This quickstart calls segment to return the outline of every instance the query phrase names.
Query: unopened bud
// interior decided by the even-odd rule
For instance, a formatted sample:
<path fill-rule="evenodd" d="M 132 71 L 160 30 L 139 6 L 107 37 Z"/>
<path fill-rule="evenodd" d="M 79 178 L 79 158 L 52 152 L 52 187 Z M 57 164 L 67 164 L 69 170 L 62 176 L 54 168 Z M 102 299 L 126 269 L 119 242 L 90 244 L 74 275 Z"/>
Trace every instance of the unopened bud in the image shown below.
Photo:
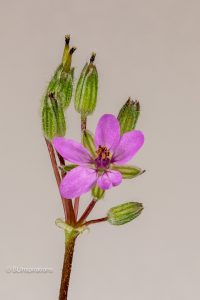
<path fill-rule="evenodd" d="M 103 198 L 105 193 L 105 191 L 101 189 L 97 184 L 94 188 L 93 186 L 92 192 L 92 196 L 93 196 L 95 200 L 99 200 Z"/>
<path fill-rule="evenodd" d="M 56 98 L 60 101 L 62 106 L 64 110 L 64 112 L 69 105 L 72 97 L 73 90 L 74 72 L 74 68 L 73 68 L 67 73 L 63 71 L 60 75 L 60 77 L 55 86 L 55 94 Z"/>
<path fill-rule="evenodd" d="M 136 124 L 140 113 L 140 105 L 138 101 L 134 101 L 129 98 L 125 104 L 122 107 L 118 115 L 118 119 L 120 124 L 121 132 L 121 134 L 125 134 L 124 133 L 132 130 L 135 129 Z"/>
<path fill-rule="evenodd" d="M 92 113 L 95 109 L 97 100 L 98 84 L 98 75 L 96 67 L 94 64 L 95 56 L 93 53 L 90 60 L 90 64 L 86 63 L 82 71 L 79 79 L 77 85 L 75 95 L 75 107 L 76 111 L 80 113 L 82 116 L 86 116 Z"/>
<path fill-rule="evenodd" d="M 85 130 L 84 132 L 83 130 L 82 139 L 82 143 L 86 149 L 87 148 L 90 152 L 91 154 L 95 159 L 96 155 L 96 148 L 95 146 L 93 137 L 91 133 L 87 130 Z"/>
<path fill-rule="evenodd" d="M 56 99 L 54 94 L 50 92 L 49 97 L 51 101 L 52 106 L 56 121 L 57 127 L 56 136 L 64 136 L 66 132 L 66 125 L 64 113 L 61 103 Z"/>
<path fill-rule="evenodd" d="M 118 171 L 121 173 L 123 179 L 131 179 L 135 177 L 144 173 L 146 171 L 139 168 L 127 165 L 121 166 L 115 165 L 111 165 L 111 169 Z"/>
<path fill-rule="evenodd" d="M 143 209 L 143 205 L 140 203 L 134 202 L 131 202 L 123 204 L 117 206 L 110 209 L 107 216 L 108 218 L 108 222 L 109 222 L 113 225 L 122 225 L 131 221 L 140 215 Z"/>
<path fill-rule="evenodd" d="M 44 136 L 49 140 L 52 140 L 56 135 L 57 129 L 57 125 L 56 120 L 52 106 L 49 102 L 49 98 L 47 97 L 45 97 L 43 106 L 42 111 L 42 127 Z"/>

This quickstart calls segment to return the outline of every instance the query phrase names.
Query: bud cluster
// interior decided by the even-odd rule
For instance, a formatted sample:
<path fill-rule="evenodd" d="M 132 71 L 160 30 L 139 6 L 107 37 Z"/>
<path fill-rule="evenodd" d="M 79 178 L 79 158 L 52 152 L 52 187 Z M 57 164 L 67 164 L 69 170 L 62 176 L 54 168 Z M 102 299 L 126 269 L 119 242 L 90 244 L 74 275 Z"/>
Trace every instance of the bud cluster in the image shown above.
<path fill-rule="evenodd" d="M 64 136 L 66 132 L 66 123 L 64 113 L 70 103 L 72 96 L 73 90 L 74 72 L 74 68 L 71 68 L 72 56 L 73 52 L 77 49 L 75 47 L 69 48 L 70 37 L 66 35 L 65 40 L 65 44 L 62 61 L 58 67 L 48 85 L 44 99 L 42 105 L 42 125 L 44 134 L 46 138 L 50 140 L 56 136 Z"/>

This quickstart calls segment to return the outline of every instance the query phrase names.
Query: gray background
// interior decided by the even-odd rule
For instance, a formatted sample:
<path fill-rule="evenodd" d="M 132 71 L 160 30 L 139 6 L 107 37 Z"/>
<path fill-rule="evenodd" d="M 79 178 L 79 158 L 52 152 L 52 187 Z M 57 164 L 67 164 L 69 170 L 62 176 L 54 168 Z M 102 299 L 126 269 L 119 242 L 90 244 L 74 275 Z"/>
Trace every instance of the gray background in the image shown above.
<path fill-rule="evenodd" d="M 105 112 L 116 114 L 129 95 L 140 100 L 142 105 L 142 113 L 137 127 L 144 131 L 146 139 L 144 147 L 132 162 L 148 170 L 146 174 L 132 181 L 128 181 L 107 193 L 106 199 L 98 204 L 92 217 L 103 217 L 109 207 L 122 202 L 132 200 L 144 202 L 145 209 L 141 217 L 133 222 L 119 228 L 105 224 L 93 226 L 89 232 L 81 236 L 77 244 L 74 262 L 69 299 L 106 300 L 114 299 L 161 300 L 200 300 L 199 279 L 200 259 L 199 224 L 199 155 L 200 151 L 199 134 L 199 126 L 200 20 L 200 1 L 143 1 L 128 0 L 118 1 L 98 0 L 74 1 L 31 0 L 5 1 L 1 0 L 0 25 L 0 33 L 1 131 L 1 224 L 0 269 L 1 280 L 0 299 L 13 300 L 57 299 L 63 255 L 63 232 L 54 225 L 55 219 L 63 215 L 58 193 L 46 148 L 41 133 L 39 108 L 41 96 L 52 73 L 58 64 L 62 55 L 64 34 L 70 33 L 72 37 L 72 44 L 78 47 L 73 63 L 76 68 L 76 80 L 83 65 L 93 51 L 97 52 L 96 63 L 98 67 L 100 80 L 99 100 L 96 112 L 89 120 L 89 127 L 94 130 L 98 118 Z M 44 267 L 53 267 L 53 274 L 7 274 L 5 270 L 7 266 Z M 75 113 L 72 105 L 67 113 L 68 125 L 68 136 L 79 139 L 79 116 Z M 82 207 L 86 206 L 87 197 L 82 198 Z"/>

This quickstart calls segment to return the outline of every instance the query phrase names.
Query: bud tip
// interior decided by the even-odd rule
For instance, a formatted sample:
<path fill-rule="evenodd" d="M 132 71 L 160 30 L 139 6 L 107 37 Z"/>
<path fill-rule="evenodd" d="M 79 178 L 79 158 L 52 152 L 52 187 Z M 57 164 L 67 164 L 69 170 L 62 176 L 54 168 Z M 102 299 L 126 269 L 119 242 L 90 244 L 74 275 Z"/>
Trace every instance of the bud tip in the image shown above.
<path fill-rule="evenodd" d="M 66 45 L 69 45 L 70 39 L 70 35 L 65 35 L 65 41 Z"/>
<path fill-rule="evenodd" d="M 96 53 L 92 52 L 94 53 L 91 54 L 90 63 L 93 63 L 95 61 Z"/>
<path fill-rule="evenodd" d="M 77 48 L 76 47 L 72 47 L 69 52 L 71 55 L 75 52 Z"/>

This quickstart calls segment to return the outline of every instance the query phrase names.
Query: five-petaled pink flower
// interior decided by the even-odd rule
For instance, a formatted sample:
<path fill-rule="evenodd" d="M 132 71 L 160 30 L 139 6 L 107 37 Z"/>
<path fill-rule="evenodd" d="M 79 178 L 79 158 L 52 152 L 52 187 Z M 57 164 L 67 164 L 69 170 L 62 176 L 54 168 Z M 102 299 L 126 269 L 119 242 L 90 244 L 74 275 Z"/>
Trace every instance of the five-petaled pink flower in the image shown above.
<path fill-rule="evenodd" d="M 122 180 L 122 176 L 120 172 L 112 169 L 112 164 L 122 165 L 132 159 L 132 158 L 141 147 L 144 141 L 144 136 L 141 131 L 135 130 L 126 133 L 120 136 L 120 126 L 116 116 L 109 114 L 105 114 L 100 119 L 96 129 L 94 141 L 96 148 L 96 157 L 94 158 L 86 148 L 81 144 L 75 141 L 61 137 L 54 137 L 53 144 L 58 153 L 66 160 L 79 165 L 67 173 L 60 185 L 60 193 L 65 198 L 75 198 L 89 191 L 94 186 L 97 184 L 101 189 L 106 190 L 112 187 L 120 184 Z"/>

